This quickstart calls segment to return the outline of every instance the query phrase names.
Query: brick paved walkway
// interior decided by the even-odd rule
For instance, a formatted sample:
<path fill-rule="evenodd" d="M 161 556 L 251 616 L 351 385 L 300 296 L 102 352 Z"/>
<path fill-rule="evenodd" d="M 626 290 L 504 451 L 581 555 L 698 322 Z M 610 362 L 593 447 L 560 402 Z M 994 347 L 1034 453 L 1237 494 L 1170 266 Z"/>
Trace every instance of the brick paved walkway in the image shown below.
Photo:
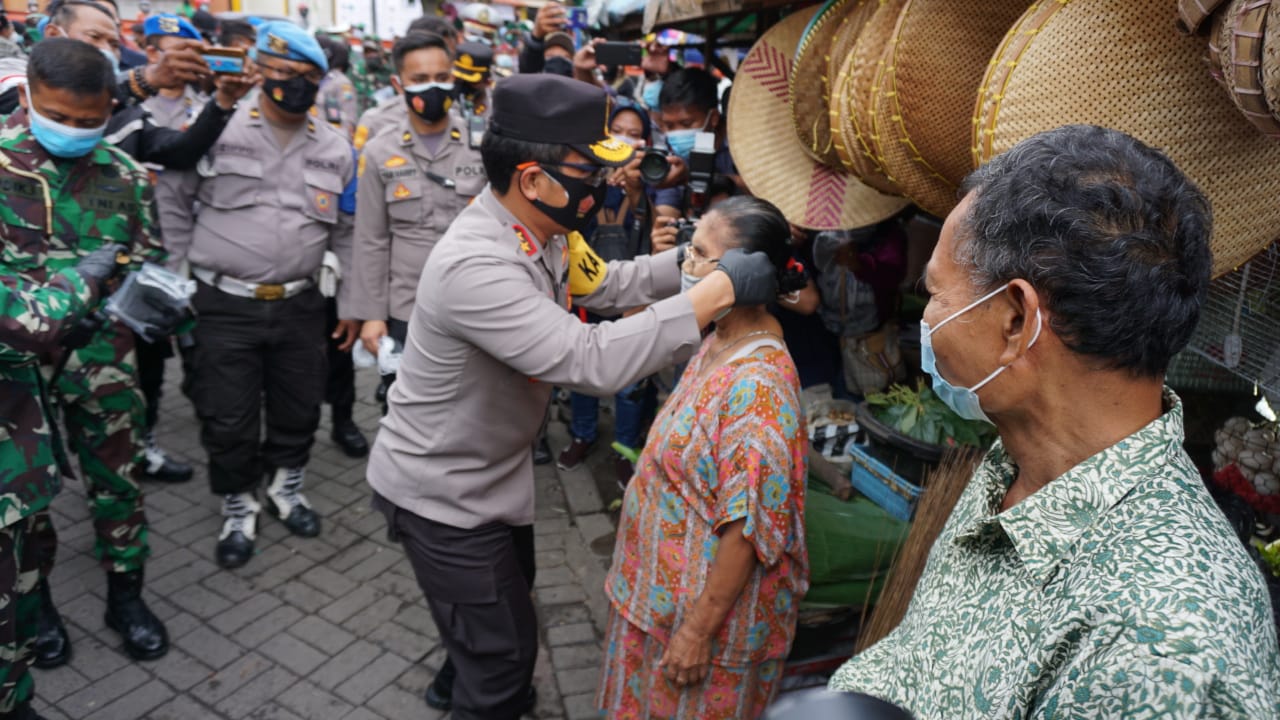
<path fill-rule="evenodd" d="M 71 664 L 53 671 L 35 670 L 37 708 L 50 720 L 70 718 L 101 720 L 200 720 L 204 719 L 307 720 L 434 720 L 442 715 L 426 707 L 421 695 L 443 658 L 438 636 L 402 549 L 386 541 L 384 520 L 369 509 L 363 461 L 346 458 L 328 439 L 327 411 L 308 469 L 307 495 L 325 521 L 322 536 L 310 540 L 291 537 L 278 521 L 262 515 L 256 556 L 244 569 L 223 571 L 212 560 L 219 525 L 219 502 L 208 490 L 193 410 L 176 388 L 181 369 L 171 362 L 159 435 L 162 446 L 196 463 L 196 479 L 182 485 L 146 485 L 153 554 L 147 566 L 147 602 L 167 624 L 173 647 L 160 661 L 136 664 L 119 651 L 120 638 L 103 624 L 105 578 L 90 554 L 93 536 L 81 484 L 72 481 L 52 505 L 61 543 L 51 585 L 74 645 Z M 600 645 L 607 607 L 602 588 L 613 528 L 589 471 L 559 472 L 552 466 L 537 468 L 537 602 L 543 634 L 535 681 L 540 700 L 532 718 L 593 718 L 592 696 L 602 655 Z M 370 371 L 359 372 L 356 418 L 371 440 L 379 413 L 371 398 L 376 376 Z M 564 447 L 565 428 L 552 424 L 552 448 Z"/>

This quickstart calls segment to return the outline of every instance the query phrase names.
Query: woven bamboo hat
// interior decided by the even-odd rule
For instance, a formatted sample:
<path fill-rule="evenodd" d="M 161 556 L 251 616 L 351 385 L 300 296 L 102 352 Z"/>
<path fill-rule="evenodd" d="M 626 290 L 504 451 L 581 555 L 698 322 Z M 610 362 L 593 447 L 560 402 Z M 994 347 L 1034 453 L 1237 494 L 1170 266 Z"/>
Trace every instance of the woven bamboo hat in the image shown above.
<path fill-rule="evenodd" d="M 1272 25 L 1268 23 L 1268 16 L 1277 16 L 1278 12 L 1271 12 L 1277 3 L 1264 0 L 1230 0 L 1213 18 L 1210 42 L 1210 57 L 1217 77 L 1240 112 L 1262 133 L 1274 139 L 1280 139 L 1280 116 L 1269 101 L 1268 89 L 1272 98 L 1280 94 L 1280 88 L 1264 85 L 1264 68 L 1270 67 L 1274 74 L 1280 67 L 1280 56 L 1266 57 L 1265 44 L 1269 38 L 1274 45 L 1280 45 L 1280 24 Z"/>
<path fill-rule="evenodd" d="M 974 102 L 992 54 L 1027 7 L 1027 0 L 908 0 L 899 16 L 884 59 L 884 69 L 875 106 L 874 124 L 881 167 L 906 196 L 934 215 L 943 217 L 955 206 L 957 186 L 972 168 L 971 137 Z"/>
<path fill-rule="evenodd" d="M 833 142 L 830 121 L 830 86 L 833 78 L 829 75 L 827 51 L 840 28 L 845 11 L 861 0 L 828 0 L 810 20 L 801 38 L 794 57 L 789 82 L 789 93 L 793 123 L 802 147 L 815 159 L 837 169 L 842 167 Z"/>
<path fill-rule="evenodd" d="M 1165 152 L 1208 196 L 1214 209 L 1213 273 L 1216 278 L 1235 268 L 1272 243 L 1280 231 L 1280 143 L 1263 136 L 1223 99 L 1221 88 L 1204 69 L 1202 39 L 1176 31 L 1170 6 L 1165 0 L 1063 0 L 1061 9 L 1023 32 L 1036 32 L 1008 75 L 997 110 L 992 113 L 991 141 L 978 158 L 983 162 L 1037 133 L 1071 123 L 1090 123 L 1122 130 Z"/>
<path fill-rule="evenodd" d="M 831 128 L 833 144 L 843 167 L 861 177 L 859 162 L 861 153 L 850 107 L 853 90 L 854 51 L 868 22 L 881 5 L 883 0 L 859 0 L 856 7 L 852 7 L 845 15 L 830 47 L 828 72 L 831 79 L 831 92 L 829 106 Z"/>
<path fill-rule="evenodd" d="M 819 8 L 814 7 L 794 13 L 769 29 L 751 49 L 739 67 L 728 111 L 728 134 L 730 146 L 735 149 L 735 162 L 742 178 L 752 193 L 776 204 L 790 222 L 805 228 L 820 230 L 856 228 L 879 222 L 899 212 L 908 203 L 904 199 L 883 195 L 863 184 L 850 174 L 817 162 L 804 151 L 794 131 L 789 103 L 788 82 L 795 50 L 806 25 Z"/>

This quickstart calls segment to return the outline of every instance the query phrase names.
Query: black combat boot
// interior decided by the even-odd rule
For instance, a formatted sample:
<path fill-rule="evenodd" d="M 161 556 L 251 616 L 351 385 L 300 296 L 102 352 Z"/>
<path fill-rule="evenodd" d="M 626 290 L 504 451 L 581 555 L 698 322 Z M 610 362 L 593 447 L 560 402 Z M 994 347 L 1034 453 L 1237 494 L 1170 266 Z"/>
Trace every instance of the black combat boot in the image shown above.
<path fill-rule="evenodd" d="M 105 620 L 107 626 L 119 633 L 123 637 L 125 650 L 134 660 L 154 660 L 166 654 L 170 646 L 166 629 L 159 619 L 149 610 L 141 596 L 143 584 L 143 571 L 137 571 L 121 573 L 114 572 L 108 573 L 108 590 Z"/>
<path fill-rule="evenodd" d="M 47 578 L 41 578 L 38 587 L 40 598 L 40 613 L 32 663 L 34 667 L 42 669 L 51 669 L 67 664 L 71 655 L 71 646 L 68 634 L 58 611 L 53 602 L 50 588 Z"/>

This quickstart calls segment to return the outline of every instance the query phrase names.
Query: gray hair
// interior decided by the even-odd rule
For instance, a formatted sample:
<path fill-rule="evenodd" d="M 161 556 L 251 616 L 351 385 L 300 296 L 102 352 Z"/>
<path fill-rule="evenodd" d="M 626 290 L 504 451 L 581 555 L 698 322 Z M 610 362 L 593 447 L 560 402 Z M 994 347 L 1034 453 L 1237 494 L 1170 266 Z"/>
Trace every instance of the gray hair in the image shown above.
<path fill-rule="evenodd" d="M 955 255 L 979 294 L 1021 277 L 1039 292 L 1051 327 L 1071 351 L 1101 360 L 1104 366 L 1145 377 L 1161 377 L 1173 355 L 1187 344 L 1196 326 L 1210 279 L 1211 210 L 1207 198 L 1164 154 L 1121 132 L 1095 126 L 1073 125 L 1042 133 L 1026 140 L 968 176 L 961 191 L 974 199 L 959 229 Z"/>

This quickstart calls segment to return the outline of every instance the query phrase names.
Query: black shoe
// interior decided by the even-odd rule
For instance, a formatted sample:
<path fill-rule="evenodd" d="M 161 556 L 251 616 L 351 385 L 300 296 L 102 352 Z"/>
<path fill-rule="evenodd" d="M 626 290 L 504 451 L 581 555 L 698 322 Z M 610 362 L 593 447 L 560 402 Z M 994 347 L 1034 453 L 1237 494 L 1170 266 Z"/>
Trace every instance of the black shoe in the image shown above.
<path fill-rule="evenodd" d="M 216 561 L 219 566 L 225 569 L 233 569 L 245 566 L 254 553 L 254 541 L 241 532 L 234 531 L 219 540 L 216 547 Z"/>
<path fill-rule="evenodd" d="M 274 503 L 268 502 L 265 506 L 270 514 L 280 520 L 291 533 L 300 537 L 310 538 L 317 537 L 321 531 L 320 517 L 311 508 L 301 505 L 296 505 L 285 518 L 280 518 L 279 512 Z"/>
<path fill-rule="evenodd" d="M 551 463 L 553 458 L 547 439 L 544 436 L 536 443 L 533 449 L 533 461 L 535 465 L 545 465 Z"/>
<path fill-rule="evenodd" d="M 438 687 L 438 681 L 433 681 L 427 688 L 424 694 L 424 699 L 427 705 L 432 708 L 439 711 L 446 712 L 451 709 L 452 693 L 451 687 L 446 690 Z"/>
<path fill-rule="evenodd" d="M 33 653 L 32 666 L 42 669 L 52 669 L 66 664 L 71 656 L 71 646 L 68 634 L 59 613 L 53 603 L 48 579 L 41 579 L 39 583 L 40 605 L 40 613 Z"/>
<path fill-rule="evenodd" d="M 369 445 L 366 439 L 354 422 L 349 418 L 344 421 L 335 421 L 331 434 L 331 438 L 342 450 L 348 457 L 357 458 L 367 456 L 369 449 Z"/>
<path fill-rule="evenodd" d="M 124 573 L 108 572 L 108 590 L 105 620 L 108 627 L 121 634 L 127 654 L 135 660 L 155 660 L 166 654 L 169 648 L 167 631 L 161 622 L 148 608 L 142 598 L 143 574 L 141 570 Z"/>
<path fill-rule="evenodd" d="M 164 452 L 156 443 L 149 430 L 145 438 L 143 475 L 145 479 L 150 480 L 169 483 L 175 483 L 189 481 L 193 476 L 193 468 L 190 464 L 182 462 Z"/>

